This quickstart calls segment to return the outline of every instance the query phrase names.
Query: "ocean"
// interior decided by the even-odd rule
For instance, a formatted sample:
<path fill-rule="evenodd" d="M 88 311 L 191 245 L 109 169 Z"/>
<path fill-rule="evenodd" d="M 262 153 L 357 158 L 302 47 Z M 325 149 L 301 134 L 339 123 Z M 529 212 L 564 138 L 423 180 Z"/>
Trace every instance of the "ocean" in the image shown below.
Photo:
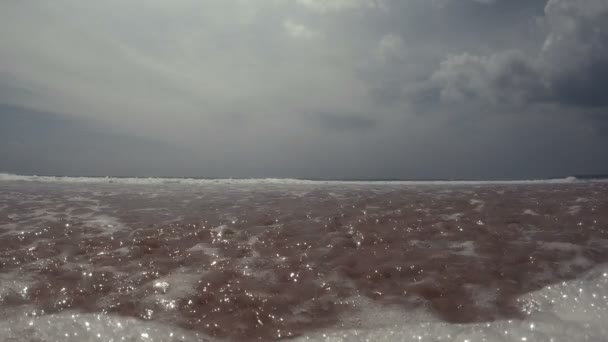
<path fill-rule="evenodd" d="M 273 341 L 608 341 L 608 181 L 574 178 L 522 181 L 318 181 L 279 179 L 226 179 L 47 177 L 0 174 L 0 341 Z"/>

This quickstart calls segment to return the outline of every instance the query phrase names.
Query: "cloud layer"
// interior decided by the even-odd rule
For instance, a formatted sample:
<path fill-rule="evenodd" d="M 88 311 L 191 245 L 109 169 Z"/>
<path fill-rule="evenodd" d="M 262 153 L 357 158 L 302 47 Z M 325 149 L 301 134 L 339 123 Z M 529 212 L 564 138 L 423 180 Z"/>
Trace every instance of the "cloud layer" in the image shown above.
<path fill-rule="evenodd" d="M 541 22 L 543 27 L 547 32 L 547 36 L 538 50 L 527 54 L 518 50 L 499 51 L 487 56 L 478 56 L 465 53 L 448 57 L 430 79 L 439 90 L 443 100 L 481 100 L 493 103 L 502 102 L 524 104 L 532 102 L 554 102 L 574 106 L 589 107 L 608 106 L 608 98 L 603 91 L 608 85 L 608 3 L 600 0 L 550 0 L 545 7 L 545 14 Z"/>
<path fill-rule="evenodd" d="M 80 161 L 66 164 L 63 170 L 51 162 L 68 147 L 62 143 L 56 153 L 45 148 L 45 139 L 33 139 L 36 129 L 23 129 L 23 136 L 0 137 L 0 157 L 13 156 L 0 166 L 3 171 L 71 173 L 80 165 L 93 164 L 100 173 L 137 173 L 202 176 L 342 178 L 461 178 L 532 177 L 578 173 L 608 172 L 608 159 L 603 152 L 608 145 L 605 119 L 608 97 L 604 95 L 608 70 L 608 3 L 602 0 L 433 0 L 306 0 L 288 1 L 270 0 L 174 1 L 148 0 L 89 2 L 70 0 L 44 0 L 0 2 L 0 123 L 7 127 L 16 121 L 8 108 L 18 108 L 22 116 L 31 113 L 30 125 L 44 128 L 44 113 L 66 124 L 53 126 L 58 136 L 80 127 L 134 142 L 120 153 L 147 156 L 143 159 L 110 158 L 111 145 L 103 155 L 86 154 L 86 135 L 72 136 L 72 144 L 82 148 Z M 15 150 L 16 141 L 31 141 L 27 150 Z M 168 154 L 184 156 L 178 161 Z M 49 158 L 37 157 L 48 152 Z"/>

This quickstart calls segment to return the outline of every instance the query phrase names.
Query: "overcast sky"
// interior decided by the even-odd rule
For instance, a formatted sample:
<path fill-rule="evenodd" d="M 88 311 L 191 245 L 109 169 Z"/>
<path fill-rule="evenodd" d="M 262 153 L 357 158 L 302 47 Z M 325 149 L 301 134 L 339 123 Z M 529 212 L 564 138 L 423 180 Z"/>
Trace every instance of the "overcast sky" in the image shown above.
<path fill-rule="evenodd" d="M 529 178 L 608 172 L 608 0 L 122 0 L 4 0 L 0 2 L 0 171 L 32 174 L 239 177 L 358 178 Z"/>

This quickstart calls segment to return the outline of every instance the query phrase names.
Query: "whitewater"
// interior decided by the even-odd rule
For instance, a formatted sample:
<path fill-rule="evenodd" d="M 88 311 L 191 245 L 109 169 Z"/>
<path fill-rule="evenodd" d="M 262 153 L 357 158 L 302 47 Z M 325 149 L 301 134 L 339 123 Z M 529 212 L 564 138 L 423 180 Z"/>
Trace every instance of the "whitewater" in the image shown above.
<path fill-rule="evenodd" d="M 245 340 L 358 341 L 608 341 L 608 183 L 574 178 L 516 181 L 318 181 L 287 179 L 205 179 L 25 176 L 0 173 L 0 341 L 240 341 Z"/>

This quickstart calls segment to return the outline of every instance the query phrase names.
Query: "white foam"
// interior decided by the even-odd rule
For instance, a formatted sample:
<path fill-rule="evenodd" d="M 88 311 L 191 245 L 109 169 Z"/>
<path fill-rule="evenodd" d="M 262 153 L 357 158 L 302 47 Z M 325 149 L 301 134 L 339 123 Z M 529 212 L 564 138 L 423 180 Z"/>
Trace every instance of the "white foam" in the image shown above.
<path fill-rule="evenodd" d="M 534 211 L 530 209 L 527 209 L 523 211 L 523 214 L 526 215 L 535 216 L 539 216 L 539 214 Z"/>
<path fill-rule="evenodd" d="M 188 249 L 187 250 L 187 251 L 192 252 L 201 252 L 208 256 L 215 258 L 219 257 L 219 249 L 215 247 L 210 247 L 210 244 L 206 243 L 199 243 Z"/>
<path fill-rule="evenodd" d="M 526 318 L 522 320 L 507 320 L 474 324 L 449 324 L 436 319 L 426 310 L 406 311 L 397 306 L 379 305 L 371 300 L 359 297 L 352 300 L 354 306 L 360 310 L 357 314 L 345 316 L 336 327 L 300 337 L 296 341 L 481 341 L 491 342 L 522 341 L 528 342 L 545 341 L 605 341 L 608 331 L 608 265 L 601 265 L 584 274 L 578 279 L 548 286 L 538 291 L 524 295 L 518 299 Z M 204 337 L 175 327 L 137 319 L 103 315 L 65 313 L 35 317 L 7 310 L 0 317 L 0 338 L 7 341 L 199 341 Z M 158 292 L 144 300 L 165 307 L 166 318 L 170 316 L 176 299 L 184 298 L 196 288 L 201 275 L 183 269 L 149 283 Z M 30 284 L 17 273 L 0 275 L 0 288 L 11 293 L 20 293 Z M 470 286 L 466 289 L 475 296 L 475 304 L 493 303 L 495 293 Z M 546 243 L 543 247 L 570 250 L 576 249 L 569 243 Z M 152 319 L 161 312 L 155 312 Z"/>
<path fill-rule="evenodd" d="M 457 251 L 452 251 L 451 253 L 465 256 L 469 256 L 473 257 L 478 255 L 475 251 L 475 245 L 474 241 L 463 241 L 465 242 L 455 243 L 450 245 L 451 250 L 452 249 L 457 249 Z"/>
<path fill-rule="evenodd" d="M 478 212 L 484 211 L 483 210 L 485 206 L 485 201 L 477 199 L 471 199 L 470 202 L 471 205 L 475 206 L 474 210 Z"/>
<path fill-rule="evenodd" d="M 574 177 L 555 179 L 519 180 L 458 180 L 452 181 L 448 180 L 430 181 L 366 181 L 312 180 L 281 178 L 245 179 L 205 179 L 183 178 L 138 178 L 134 177 L 130 178 L 108 177 L 84 177 L 30 176 L 0 173 L 0 181 L 17 181 L 40 182 L 63 183 L 96 183 L 107 184 L 111 183 L 124 184 L 158 185 L 163 184 L 208 185 L 223 185 L 227 184 L 242 185 L 259 185 L 264 184 L 287 185 L 347 185 L 351 184 L 356 185 L 460 185 L 525 184 L 557 184 L 579 182 L 608 182 L 608 180 L 579 180 Z"/>
<path fill-rule="evenodd" d="M 89 202 L 97 204 L 100 202 L 98 200 L 86 197 L 83 197 L 79 195 L 77 196 L 73 196 L 65 199 L 68 201 L 81 203 L 84 202 Z"/>
<path fill-rule="evenodd" d="M 558 250 L 568 252 L 578 252 L 582 250 L 582 246 L 571 243 L 563 242 L 538 242 L 538 243 L 541 247 L 542 248 L 550 250 Z"/>
<path fill-rule="evenodd" d="M 29 295 L 29 290 L 34 281 L 28 276 L 26 276 L 17 272 L 10 272 L 6 273 L 0 273 L 0 304 L 7 296 L 16 295 L 25 298 Z"/>
<path fill-rule="evenodd" d="M 164 310 L 171 312 L 177 308 L 177 301 L 194 293 L 200 281 L 202 274 L 189 270 L 181 269 L 166 276 L 152 281 L 151 285 L 154 290 L 154 294 L 144 299 L 145 302 L 156 304 Z M 150 316 L 154 315 L 154 311 L 150 308 Z"/>
<path fill-rule="evenodd" d="M 519 301 L 527 318 L 523 320 L 505 320 L 485 323 L 469 324 L 451 324 L 440 321 L 432 317 L 425 311 L 412 311 L 406 312 L 396 307 L 380 306 L 369 301 L 356 300 L 363 309 L 358 315 L 342 321 L 342 329 L 330 329 L 298 338 L 295 341 L 436 341 L 534 342 L 539 341 L 606 341 L 608 332 L 608 266 L 598 266 L 580 279 L 546 287 L 538 291 L 522 296 Z M 491 293 L 481 293 L 480 301 L 487 297 L 491 299 Z"/>
<path fill-rule="evenodd" d="M 105 215 L 96 215 L 87 219 L 84 223 L 85 225 L 94 227 L 103 231 L 103 235 L 107 234 L 111 234 L 121 230 L 125 228 L 126 226 L 116 218 L 111 216 Z"/>
<path fill-rule="evenodd" d="M 14 213 L 8 214 L 7 217 L 12 220 L 35 219 L 43 219 L 51 221 L 56 221 L 55 217 L 58 213 L 52 213 L 50 209 L 42 208 L 37 208 L 39 209 L 34 209 L 30 211 L 26 211 L 20 214 Z M 26 203 L 25 201 L 21 203 Z"/>
<path fill-rule="evenodd" d="M 573 205 L 568 208 L 568 213 L 571 215 L 576 215 L 581 211 L 582 207 L 579 205 Z"/>
<path fill-rule="evenodd" d="M 151 322 L 147 322 L 135 319 L 108 315 L 71 313 L 65 313 L 35 317 L 28 317 L 25 313 L 20 315 L 15 314 L 13 318 L 0 322 L 0 335 L 4 341 L 24 342 L 35 341 L 47 342 L 56 341 L 72 342 L 101 341 L 115 342 L 124 341 L 158 342 L 163 341 L 200 341 L 206 337 L 182 329 Z"/>
<path fill-rule="evenodd" d="M 450 221 L 457 221 L 465 214 L 463 213 L 453 213 L 455 214 L 446 215 L 442 215 L 441 217 L 443 220 Z"/>
<path fill-rule="evenodd" d="M 0 228 L 9 230 L 13 230 L 17 229 L 18 225 L 15 223 L 8 223 L 0 225 Z M 5 234 L 0 235 L 1 236 Z"/>

